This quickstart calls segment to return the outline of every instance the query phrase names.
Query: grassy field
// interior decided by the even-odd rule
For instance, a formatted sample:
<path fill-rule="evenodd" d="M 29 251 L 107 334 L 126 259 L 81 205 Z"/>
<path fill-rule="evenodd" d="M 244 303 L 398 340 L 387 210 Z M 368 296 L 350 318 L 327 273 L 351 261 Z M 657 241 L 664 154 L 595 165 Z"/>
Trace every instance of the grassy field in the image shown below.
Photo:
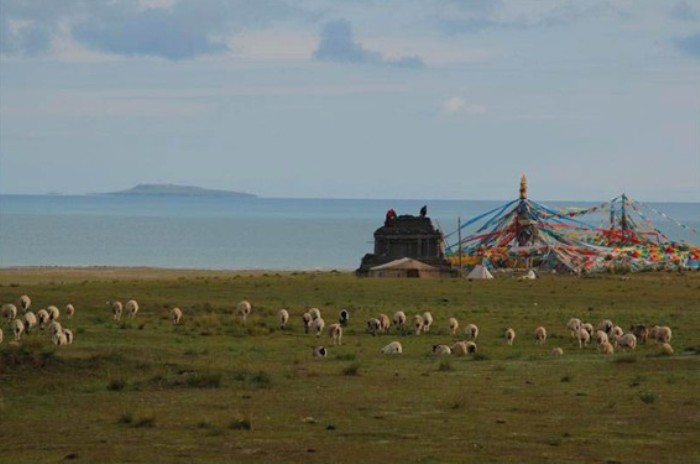
<path fill-rule="evenodd" d="M 55 269 L 0 270 L 0 303 L 16 302 L 25 293 L 33 298 L 33 311 L 51 304 L 76 306 L 76 317 L 62 322 L 76 334 L 73 346 L 54 348 L 46 331 L 36 330 L 14 345 L 7 320 L 0 322 L 6 338 L 0 346 L 0 463 L 63 462 L 321 462 L 325 463 L 388 462 L 621 462 L 700 462 L 700 273 L 654 273 L 583 278 L 551 275 L 528 283 L 505 277 L 492 281 L 359 279 L 347 273 L 248 273 L 138 269 Z M 639 346 L 635 352 L 602 356 L 593 346 L 580 351 L 564 327 L 571 316 L 595 323 L 607 317 L 626 329 L 633 323 L 668 324 L 673 330 L 674 355 L 663 357 L 654 342 Z M 312 346 L 330 340 L 304 334 L 300 317 L 306 308 L 319 307 L 328 325 L 336 321 L 340 307 L 352 313 L 340 347 L 330 347 L 327 359 L 312 359 Z M 429 309 L 436 319 L 430 333 L 418 336 L 394 333 L 373 337 L 365 332 L 366 319 L 401 309 L 411 316 Z M 432 344 L 453 342 L 446 325 L 449 316 L 480 325 L 477 356 L 437 358 L 431 354 Z M 115 322 L 105 301 L 137 299 L 142 307 L 135 319 Z M 251 301 L 254 312 L 245 324 L 234 318 L 233 309 L 242 298 Z M 394 339 L 403 343 L 404 355 L 383 357 L 378 350 Z M 283 306 L 291 311 L 290 329 L 278 330 L 274 315 Z M 548 328 L 549 338 L 544 346 L 536 345 L 532 333 L 540 323 Z M 169 321 L 168 310 L 176 305 L 184 310 L 183 325 L 175 327 Z M 512 326 L 518 333 L 513 347 L 505 345 L 503 331 Z M 555 345 L 565 349 L 562 358 L 549 355 Z"/>

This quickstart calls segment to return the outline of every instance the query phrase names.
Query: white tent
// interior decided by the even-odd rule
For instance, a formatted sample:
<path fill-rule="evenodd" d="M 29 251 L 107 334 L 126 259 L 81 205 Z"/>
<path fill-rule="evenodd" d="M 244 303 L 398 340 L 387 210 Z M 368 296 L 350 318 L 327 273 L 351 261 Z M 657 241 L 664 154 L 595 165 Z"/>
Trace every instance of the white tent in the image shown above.
<path fill-rule="evenodd" d="M 468 279 L 493 279 L 493 275 L 489 272 L 487 268 L 482 265 L 476 265 L 472 270 L 467 276 Z"/>

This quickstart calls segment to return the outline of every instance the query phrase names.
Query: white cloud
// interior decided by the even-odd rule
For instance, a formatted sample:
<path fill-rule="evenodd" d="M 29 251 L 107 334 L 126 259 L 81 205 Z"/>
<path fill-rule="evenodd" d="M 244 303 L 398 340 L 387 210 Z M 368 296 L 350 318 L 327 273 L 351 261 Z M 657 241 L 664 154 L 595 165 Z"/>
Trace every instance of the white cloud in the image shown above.
<path fill-rule="evenodd" d="M 468 103 L 460 97 L 454 96 L 442 102 L 441 107 L 442 114 L 451 115 L 463 114 L 474 115 L 478 115 L 486 113 L 487 109 L 486 106 L 479 104 Z"/>

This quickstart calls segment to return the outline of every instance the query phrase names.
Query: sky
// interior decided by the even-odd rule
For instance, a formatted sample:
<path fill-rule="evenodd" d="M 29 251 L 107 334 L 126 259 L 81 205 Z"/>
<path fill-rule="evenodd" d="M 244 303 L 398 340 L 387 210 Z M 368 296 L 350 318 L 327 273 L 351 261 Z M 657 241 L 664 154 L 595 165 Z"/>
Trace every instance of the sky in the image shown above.
<path fill-rule="evenodd" d="M 624 191 L 642 201 L 700 202 L 700 1 L 680 0 L 470 0 L 0 0 L 0 194 L 90 193 L 116 191 L 142 183 L 169 183 L 247 192 L 266 197 L 500 200 L 517 197 L 521 172 L 528 175 L 531 199 L 605 201 Z"/>

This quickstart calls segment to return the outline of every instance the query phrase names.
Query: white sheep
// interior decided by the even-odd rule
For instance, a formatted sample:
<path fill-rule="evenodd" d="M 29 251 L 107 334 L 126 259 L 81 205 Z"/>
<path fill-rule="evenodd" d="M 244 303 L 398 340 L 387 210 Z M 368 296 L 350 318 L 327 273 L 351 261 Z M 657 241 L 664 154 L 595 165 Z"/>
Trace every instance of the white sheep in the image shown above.
<path fill-rule="evenodd" d="M 139 305 L 136 300 L 128 300 L 124 307 L 124 309 L 129 318 L 134 318 L 138 312 L 139 310 Z"/>
<path fill-rule="evenodd" d="M 4 338 L 4 334 L 2 330 L 2 328 L 0 328 L 0 344 L 1 344 Z"/>
<path fill-rule="evenodd" d="M 313 357 L 315 358 L 319 358 L 326 357 L 328 353 L 328 351 L 325 346 L 321 345 L 313 348 Z"/>
<path fill-rule="evenodd" d="M 381 322 L 378 318 L 373 318 L 367 321 L 367 331 L 374 336 L 375 336 L 380 332 L 381 328 Z"/>
<path fill-rule="evenodd" d="M 672 346 L 668 343 L 665 342 L 660 345 L 661 351 L 664 354 L 668 355 L 673 354 L 673 350 Z"/>
<path fill-rule="evenodd" d="M 587 330 L 581 327 L 580 327 L 576 333 L 576 337 L 578 341 L 579 347 L 581 349 L 585 346 L 590 342 L 590 335 Z"/>
<path fill-rule="evenodd" d="M 612 344 L 608 341 L 605 341 L 598 346 L 599 350 L 604 354 L 613 354 L 614 352 L 614 348 Z"/>
<path fill-rule="evenodd" d="M 379 327 L 380 331 L 384 333 L 388 333 L 390 328 L 391 324 L 390 318 L 385 314 L 383 314 L 383 313 L 379 315 L 378 319 L 380 323 Z"/>
<path fill-rule="evenodd" d="M 508 328 L 505 332 L 505 337 L 508 345 L 512 345 L 516 335 L 514 329 L 510 328 Z"/>
<path fill-rule="evenodd" d="M 617 336 L 616 343 L 619 349 L 630 349 L 634 350 L 636 348 L 637 342 L 635 335 L 631 333 L 628 333 L 618 337 Z"/>
<path fill-rule="evenodd" d="M 457 331 L 459 327 L 459 323 L 457 319 L 451 316 L 448 320 L 448 325 L 450 332 L 452 336 L 455 336 Z"/>
<path fill-rule="evenodd" d="M 670 327 L 666 326 L 657 326 L 652 329 L 652 336 L 656 342 L 665 343 L 670 343 L 672 338 L 672 331 Z"/>
<path fill-rule="evenodd" d="M 423 315 L 423 326 L 422 328 L 424 332 L 428 332 L 433 322 L 433 318 L 432 314 L 428 311 L 425 311 Z"/>
<path fill-rule="evenodd" d="M 563 354 L 563 349 L 560 347 L 556 347 L 552 349 L 550 353 L 554 356 L 562 356 Z"/>
<path fill-rule="evenodd" d="M 14 319 L 11 324 L 11 326 L 15 339 L 15 341 L 19 342 L 23 333 L 25 328 L 23 322 L 19 319 Z"/>
<path fill-rule="evenodd" d="M 9 304 L 4 304 L 1 309 L 2 316 L 9 320 L 10 321 L 16 318 L 17 314 L 17 308 L 14 304 L 8 303 Z"/>
<path fill-rule="evenodd" d="M 477 338 L 479 334 L 479 330 L 477 325 L 472 323 L 471 323 L 466 326 L 465 331 L 465 335 L 468 340 L 471 340 L 476 341 Z"/>
<path fill-rule="evenodd" d="M 423 330 L 424 321 L 423 316 L 419 315 L 415 315 L 413 318 L 413 325 L 415 332 L 416 335 L 419 335 Z"/>
<path fill-rule="evenodd" d="M 183 315 L 183 311 L 178 307 L 173 307 L 170 311 L 170 318 L 174 326 L 175 325 L 179 325 L 181 321 Z"/>
<path fill-rule="evenodd" d="M 67 304 L 65 308 L 66 316 L 67 319 L 71 319 L 75 314 L 75 309 L 73 305 L 71 304 Z"/>
<path fill-rule="evenodd" d="M 570 332 L 572 338 L 576 338 L 577 334 L 581 327 L 582 323 L 580 319 L 576 318 L 571 318 L 567 323 L 566 327 Z"/>
<path fill-rule="evenodd" d="M 313 323 L 313 319 L 312 315 L 308 312 L 307 312 L 302 315 L 302 320 L 304 327 L 304 332 L 308 334 L 310 330 Z"/>
<path fill-rule="evenodd" d="M 345 326 L 348 324 L 349 320 L 349 313 L 347 309 L 341 309 L 339 313 L 339 318 L 338 320 L 341 325 L 341 326 Z"/>
<path fill-rule="evenodd" d="M 27 311 L 23 316 L 22 319 L 24 326 L 25 324 L 25 329 L 27 333 L 30 333 L 33 328 L 37 326 L 37 318 L 35 314 L 31 311 Z"/>
<path fill-rule="evenodd" d="M 589 335 L 593 335 L 593 333 L 594 329 L 592 324 L 587 322 L 581 324 L 581 327 L 586 330 L 589 334 Z"/>
<path fill-rule="evenodd" d="M 398 341 L 393 341 L 381 349 L 381 353 L 386 354 L 402 354 L 402 351 L 403 352 L 401 343 Z"/>
<path fill-rule="evenodd" d="M 547 334 L 545 327 L 541 326 L 540 326 L 536 328 L 534 332 L 534 336 L 538 344 L 542 345 L 546 342 Z"/>
<path fill-rule="evenodd" d="M 465 356 L 468 354 L 474 354 L 477 350 L 477 346 L 475 342 L 469 341 L 457 341 L 452 345 L 451 349 L 452 353 L 458 356 Z"/>
<path fill-rule="evenodd" d="M 329 325 L 328 330 L 329 338 L 331 339 L 332 345 L 336 346 L 342 345 L 342 339 L 343 331 L 342 327 L 339 322 Z"/>
<path fill-rule="evenodd" d="M 609 339 L 613 340 L 617 340 L 616 339 L 624 334 L 624 330 L 619 326 L 614 326 L 611 330 L 609 334 Z"/>
<path fill-rule="evenodd" d="M 319 309 L 314 307 L 310 309 L 309 309 L 308 313 L 312 316 L 313 320 L 315 320 L 322 317 Z"/>
<path fill-rule="evenodd" d="M 280 329 L 285 329 L 287 326 L 289 319 L 289 313 L 287 309 L 283 308 L 277 312 L 277 317 L 278 325 Z"/>
<path fill-rule="evenodd" d="M 320 317 L 313 321 L 313 327 L 316 333 L 316 337 L 320 336 L 323 331 L 325 327 L 325 321 Z"/>
<path fill-rule="evenodd" d="M 405 325 L 407 319 L 406 314 L 402 311 L 398 311 L 394 313 L 393 318 L 393 325 L 395 326 L 399 329 L 403 329 Z"/>
<path fill-rule="evenodd" d="M 42 308 L 37 311 L 36 316 L 38 320 L 39 326 L 39 328 L 43 330 L 46 324 L 48 324 L 49 320 L 50 320 L 48 311 L 47 310 Z"/>
<path fill-rule="evenodd" d="M 55 345 L 60 346 L 67 345 L 68 341 L 66 335 L 63 331 L 59 331 L 52 335 L 52 341 Z"/>
<path fill-rule="evenodd" d="M 123 311 L 123 306 L 121 302 L 119 301 L 115 301 L 113 302 L 107 301 L 107 306 L 108 304 L 111 308 L 114 321 L 119 321 L 121 318 Z"/>
<path fill-rule="evenodd" d="M 604 331 L 600 329 L 596 331 L 595 338 L 597 345 L 600 345 L 605 342 L 609 342 L 609 338 L 607 332 Z"/>
<path fill-rule="evenodd" d="M 60 312 L 58 308 L 54 305 L 48 305 L 46 309 L 49 315 L 49 319 L 52 320 L 58 320 L 60 317 Z"/>
<path fill-rule="evenodd" d="M 27 312 L 31 305 L 31 300 L 29 296 L 25 294 L 20 297 L 19 302 L 23 313 Z"/>
<path fill-rule="evenodd" d="M 597 330 L 600 330 L 605 332 L 609 335 L 611 331 L 614 326 L 614 324 L 611 320 L 605 319 L 600 321 L 597 327 Z"/>
<path fill-rule="evenodd" d="M 441 344 L 437 344 L 439 345 L 433 345 L 432 349 L 434 354 L 437 355 L 441 356 L 446 355 L 451 355 L 451 348 L 447 345 Z"/>
<path fill-rule="evenodd" d="M 73 332 L 69 329 L 63 329 L 63 333 L 66 338 L 66 341 L 68 345 L 71 345 L 72 344 L 74 339 Z"/>
<path fill-rule="evenodd" d="M 49 331 L 52 336 L 63 331 L 61 323 L 55 320 L 54 320 L 49 323 L 48 327 Z"/>

